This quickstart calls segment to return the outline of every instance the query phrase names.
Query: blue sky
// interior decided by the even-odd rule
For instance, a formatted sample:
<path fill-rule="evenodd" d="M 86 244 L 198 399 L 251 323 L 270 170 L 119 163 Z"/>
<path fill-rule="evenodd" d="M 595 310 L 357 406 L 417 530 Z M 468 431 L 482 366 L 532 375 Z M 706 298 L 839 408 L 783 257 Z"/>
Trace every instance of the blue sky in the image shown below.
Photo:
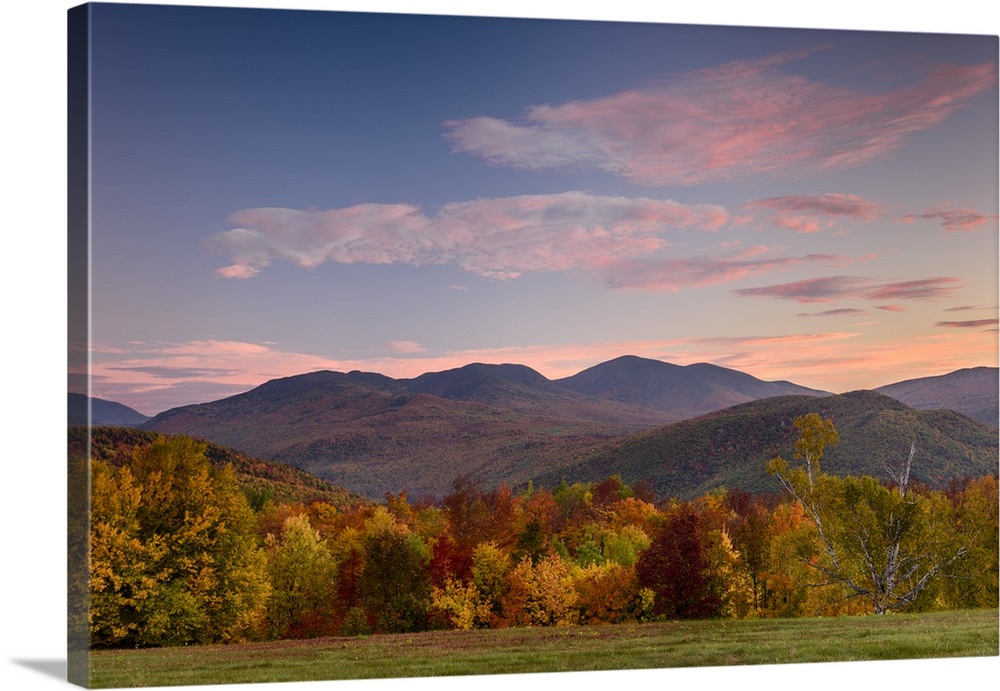
<path fill-rule="evenodd" d="M 997 362 L 997 37 L 350 13 L 98 5 L 94 13 L 92 395 L 126 403 L 147 414 L 244 391 L 268 379 L 319 369 L 362 369 L 406 377 L 476 361 L 526 363 L 554 379 L 626 353 L 684 364 L 704 361 L 837 392 Z"/>

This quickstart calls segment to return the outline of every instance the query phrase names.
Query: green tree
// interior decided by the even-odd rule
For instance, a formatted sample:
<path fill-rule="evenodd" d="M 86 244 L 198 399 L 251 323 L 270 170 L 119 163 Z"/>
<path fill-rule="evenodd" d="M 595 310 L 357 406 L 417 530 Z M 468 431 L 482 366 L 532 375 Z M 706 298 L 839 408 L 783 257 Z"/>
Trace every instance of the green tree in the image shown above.
<path fill-rule="evenodd" d="M 410 532 L 404 525 L 393 523 L 385 526 L 377 526 L 365 537 L 363 545 L 364 563 L 359 586 L 364 605 L 378 632 L 407 632 L 427 628 L 427 613 L 431 603 L 431 585 L 428 550 L 418 536 Z"/>
<path fill-rule="evenodd" d="M 651 540 L 642 529 L 634 525 L 626 525 L 616 531 L 605 533 L 602 546 L 603 554 L 605 560 L 628 568 L 634 566 L 642 551 L 650 545 Z"/>
<path fill-rule="evenodd" d="M 304 514 L 287 517 L 280 536 L 269 535 L 267 544 L 268 570 L 272 591 L 268 609 L 268 625 L 271 636 L 277 638 L 304 637 L 334 633 L 326 627 L 330 621 L 336 582 L 337 567 L 327 546 Z"/>
<path fill-rule="evenodd" d="M 845 597 L 862 597 L 877 614 L 909 606 L 935 578 L 943 574 L 966 554 L 968 548 L 947 539 L 949 528 L 929 507 L 927 499 L 910 490 L 910 474 L 915 451 L 912 446 L 892 489 L 869 477 L 833 477 L 821 471 L 820 463 L 825 447 L 839 440 L 832 421 L 811 414 L 795 419 L 801 435 L 796 445 L 796 456 L 806 464 L 792 469 L 780 456 L 768 462 L 768 471 L 777 476 L 786 490 L 802 505 L 814 524 L 819 542 L 818 553 L 805 557 L 812 569 L 824 576 L 825 581 L 817 584 L 843 588 Z"/>

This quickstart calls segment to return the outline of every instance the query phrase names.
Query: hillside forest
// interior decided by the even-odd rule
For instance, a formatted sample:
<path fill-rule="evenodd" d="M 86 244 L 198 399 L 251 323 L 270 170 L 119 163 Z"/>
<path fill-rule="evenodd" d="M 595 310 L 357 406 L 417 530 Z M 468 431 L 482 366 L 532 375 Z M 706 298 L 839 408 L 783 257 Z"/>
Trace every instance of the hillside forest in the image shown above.
<path fill-rule="evenodd" d="M 468 476 L 455 477 L 450 492 L 438 500 L 411 501 L 404 492 L 376 502 L 295 476 L 267 475 L 268 463 L 248 473 L 245 457 L 220 456 L 218 447 L 186 437 L 108 428 L 85 461 L 92 471 L 88 631 L 93 648 L 167 646 L 485 627 L 596 625 L 671 619 L 797 617 L 998 607 L 998 486 L 995 474 L 952 482 L 944 489 L 930 489 L 910 479 L 910 463 L 919 463 L 919 449 L 899 448 L 899 464 L 884 478 L 827 475 L 822 469 L 823 453 L 839 441 L 832 422 L 814 414 L 795 419 L 799 434 L 794 457 L 769 461 L 774 493 L 716 490 L 686 501 L 657 498 L 646 481 L 625 485 L 619 477 L 543 486 L 485 488 Z"/>

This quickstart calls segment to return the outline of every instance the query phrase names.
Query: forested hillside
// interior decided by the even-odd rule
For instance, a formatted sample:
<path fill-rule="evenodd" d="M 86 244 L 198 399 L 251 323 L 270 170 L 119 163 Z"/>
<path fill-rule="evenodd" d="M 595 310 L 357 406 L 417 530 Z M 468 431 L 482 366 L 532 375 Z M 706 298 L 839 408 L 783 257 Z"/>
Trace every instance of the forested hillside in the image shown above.
<path fill-rule="evenodd" d="M 285 503 L 321 501 L 341 508 L 358 503 L 368 503 L 367 499 L 293 466 L 255 458 L 221 445 L 210 442 L 203 442 L 207 459 L 214 468 L 231 466 L 242 489 L 254 504 L 260 505 L 269 500 Z M 129 428 L 101 426 L 90 428 L 91 458 L 119 467 L 129 465 L 137 451 L 149 447 L 164 435 L 155 432 Z M 82 427 L 70 427 L 69 432 L 69 454 L 71 458 L 85 456 L 87 429 Z"/>
<path fill-rule="evenodd" d="M 996 429 L 949 410 L 917 411 L 892 398 L 867 390 L 820 398 L 800 396 L 777 397 L 736 406 L 695 419 L 623 438 L 577 465 L 539 475 L 535 480 L 548 485 L 566 478 L 594 481 L 613 471 L 626 481 L 647 480 L 660 495 L 690 498 L 719 487 L 757 492 L 777 492 L 780 486 L 763 469 L 768 458 L 792 453 L 797 433 L 792 421 L 811 411 L 832 419 L 840 432 L 840 442 L 827 451 L 826 469 L 836 475 L 869 475 L 887 480 L 886 469 L 895 467 L 915 444 L 916 452 L 913 469 L 916 480 L 939 489 L 954 479 L 996 473 L 998 464 L 998 441 Z"/>

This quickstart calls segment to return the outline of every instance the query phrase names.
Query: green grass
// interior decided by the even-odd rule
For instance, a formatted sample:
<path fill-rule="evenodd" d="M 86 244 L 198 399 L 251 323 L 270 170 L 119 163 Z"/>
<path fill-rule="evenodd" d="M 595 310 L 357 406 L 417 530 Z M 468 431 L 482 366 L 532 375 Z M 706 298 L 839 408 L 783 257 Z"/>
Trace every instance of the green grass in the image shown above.
<path fill-rule="evenodd" d="M 90 666 L 92 688 L 121 687 L 462 675 L 817 662 L 987 656 L 998 656 L 998 610 L 984 610 L 924 614 L 782 620 L 706 621 L 674 622 L 633 625 L 433 632 L 353 638 L 332 638 L 239 645 L 92 652 Z"/>

